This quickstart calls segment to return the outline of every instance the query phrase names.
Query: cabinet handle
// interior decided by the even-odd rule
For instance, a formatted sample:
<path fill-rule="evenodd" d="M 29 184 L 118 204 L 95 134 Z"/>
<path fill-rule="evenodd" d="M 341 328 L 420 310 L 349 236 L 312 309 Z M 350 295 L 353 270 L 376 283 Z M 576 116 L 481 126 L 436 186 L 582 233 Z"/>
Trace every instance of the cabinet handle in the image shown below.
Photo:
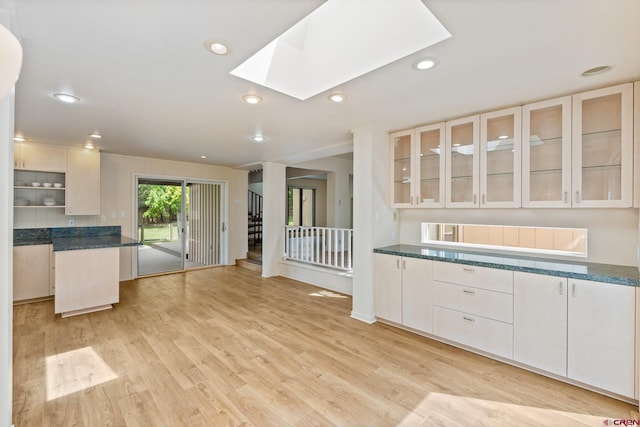
<path fill-rule="evenodd" d="M 463 267 L 463 270 L 467 272 L 473 272 L 476 270 L 472 268 L 467 268 Z"/>
<path fill-rule="evenodd" d="M 475 291 L 468 290 L 464 289 L 463 292 L 464 293 L 470 295 L 475 295 Z"/>
<path fill-rule="evenodd" d="M 473 204 L 476 204 L 477 199 L 477 195 L 475 193 L 473 196 Z"/>
<path fill-rule="evenodd" d="M 16 160 L 14 160 L 14 168 L 18 168 L 18 161 Z"/>
<path fill-rule="evenodd" d="M 581 199 L 580 201 L 580 192 L 578 191 L 576 191 L 576 203 L 580 203 Z"/>
<path fill-rule="evenodd" d="M 410 196 L 410 205 L 413 205 L 413 196 Z"/>
<path fill-rule="evenodd" d="M 403 264 L 402 262 L 403 267 L 403 270 L 406 270 L 406 261 L 407 260 L 403 259 Z"/>
<path fill-rule="evenodd" d="M 396 266 L 398 270 L 400 267 L 400 260 L 399 257 L 396 261 Z"/>
<path fill-rule="evenodd" d="M 575 297 L 576 295 L 576 287 L 575 283 L 572 283 L 572 296 Z"/>
<path fill-rule="evenodd" d="M 563 295 L 563 283 L 561 282 L 559 282 L 559 295 Z"/>
<path fill-rule="evenodd" d="M 564 193 L 564 203 L 568 203 L 568 193 L 566 190 Z"/>
<path fill-rule="evenodd" d="M 484 206 L 485 202 L 485 196 L 483 193 L 482 198 L 482 202 L 481 202 Z"/>
<path fill-rule="evenodd" d="M 471 322 L 475 322 L 475 319 L 464 316 L 463 315 L 463 319 L 466 321 Z"/>

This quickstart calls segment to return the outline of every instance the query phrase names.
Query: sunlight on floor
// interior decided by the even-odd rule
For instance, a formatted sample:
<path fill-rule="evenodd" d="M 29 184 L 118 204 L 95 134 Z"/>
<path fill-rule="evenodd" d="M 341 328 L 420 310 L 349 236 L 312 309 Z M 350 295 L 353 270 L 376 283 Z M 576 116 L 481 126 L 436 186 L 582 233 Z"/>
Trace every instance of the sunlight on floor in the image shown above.
<path fill-rule="evenodd" d="M 348 296 L 336 293 L 326 290 L 323 290 L 309 294 L 311 296 L 321 297 L 338 298 L 348 298 Z"/>
<path fill-rule="evenodd" d="M 419 414 L 439 425 L 438 422 L 448 425 L 478 425 L 509 426 L 513 425 L 526 426 L 558 425 L 567 426 L 603 426 L 605 421 L 610 418 L 605 415 L 599 416 L 549 409 L 507 403 L 439 393 L 431 393 L 414 408 L 413 412 L 409 414 L 398 425 L 405 426 L 414 425 L 416 414 Z"/>
<path fill-rule="evenodd" d="M 83 348 L 47 357 L 46 362 L 47 402 L 117 378 L 118 376 L 91 347 Z"/>

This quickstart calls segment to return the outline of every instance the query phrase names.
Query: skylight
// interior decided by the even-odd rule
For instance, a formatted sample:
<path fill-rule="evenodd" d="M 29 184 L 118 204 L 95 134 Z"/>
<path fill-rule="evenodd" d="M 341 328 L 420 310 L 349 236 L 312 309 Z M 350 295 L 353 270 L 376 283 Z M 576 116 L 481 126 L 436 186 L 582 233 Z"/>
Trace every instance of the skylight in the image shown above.
<path fill-rule="evenodd" d="M 231 74 L 302 100 L 306 99 L 448 38 L 450 34 L 420 0 L 329 0 L 233 70 Z"/>

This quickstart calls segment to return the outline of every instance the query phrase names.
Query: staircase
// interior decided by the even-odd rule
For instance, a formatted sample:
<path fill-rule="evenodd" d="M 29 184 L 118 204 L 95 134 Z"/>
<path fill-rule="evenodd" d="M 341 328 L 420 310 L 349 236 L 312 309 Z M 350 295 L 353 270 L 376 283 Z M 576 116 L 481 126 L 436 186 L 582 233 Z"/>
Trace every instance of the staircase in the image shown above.
<path fill-rule="evenodd" d="M 236 260 L 236 265 L 245 268 L 261 273 L 262 271 L 262 217 L 263 197 L 249 189 L 248 194 L 248 247 L 249 251 L 246 259 L 240 259 Z"/>

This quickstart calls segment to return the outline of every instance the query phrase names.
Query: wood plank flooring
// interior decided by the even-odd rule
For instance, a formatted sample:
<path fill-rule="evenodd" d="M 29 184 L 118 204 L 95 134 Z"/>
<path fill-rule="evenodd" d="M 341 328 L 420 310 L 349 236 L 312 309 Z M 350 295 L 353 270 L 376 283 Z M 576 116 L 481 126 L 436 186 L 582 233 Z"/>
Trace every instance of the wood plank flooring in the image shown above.
<path fill-rule="evenodd" d="M 121 283 L 121 302 L 112 310 L 63 319 L 54 315 L 52 300 L 14 307 L 14 421 L 16 426 L 223 426 L 227 425 L 288 426 L 570 426 L 575 425 L 602 426 L 605 419 L 630 419 L 636 414 L 633 406 L 381 324 L 368 325 L 350 318 L 351 298 L 284 278 L 262 279 L 257 273 L 236 267 L 220 267 Z"/>

